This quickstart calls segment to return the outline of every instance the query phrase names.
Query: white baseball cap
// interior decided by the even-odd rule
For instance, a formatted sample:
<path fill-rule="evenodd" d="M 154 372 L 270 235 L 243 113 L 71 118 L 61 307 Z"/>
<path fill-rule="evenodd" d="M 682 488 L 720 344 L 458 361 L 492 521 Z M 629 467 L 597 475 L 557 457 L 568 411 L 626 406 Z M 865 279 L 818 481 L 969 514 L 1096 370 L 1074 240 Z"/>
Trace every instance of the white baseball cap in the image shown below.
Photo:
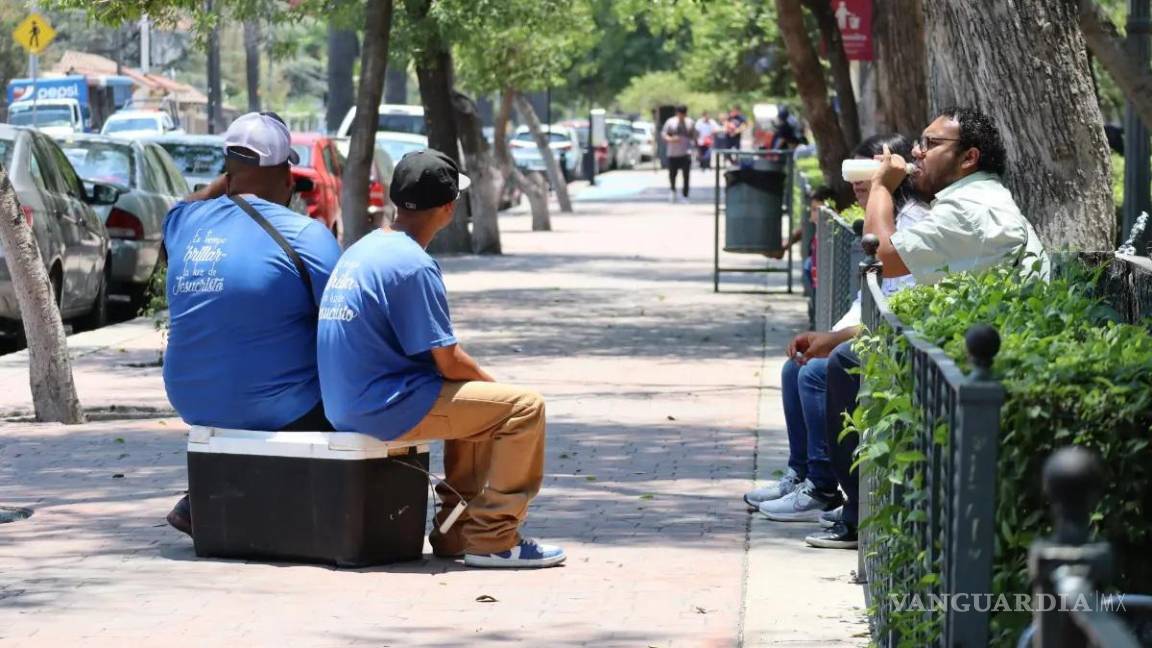
<path fill-rule="evenodd" d="M 288 128 L 282 119 L 274 112 L 251 112 L 243 115 L 234 120 L 224 135 L 224 145 L 226 156 L 250 164 L 257 164 L 263 167 L 279 166 L 285 163 L 298 164 L 299 155 L 291 148 L 290 141 L 291 137 Z"/>

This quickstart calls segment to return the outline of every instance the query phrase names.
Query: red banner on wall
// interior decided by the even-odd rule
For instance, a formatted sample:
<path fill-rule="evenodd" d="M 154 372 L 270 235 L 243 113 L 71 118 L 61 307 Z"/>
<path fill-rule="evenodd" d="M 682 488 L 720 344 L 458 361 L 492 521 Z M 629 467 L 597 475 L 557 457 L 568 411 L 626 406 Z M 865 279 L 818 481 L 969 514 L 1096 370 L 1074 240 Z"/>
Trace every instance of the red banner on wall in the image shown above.
<path fill-rule="evenodd" d="M 844 46 L 848 60 L 861 61 L 873 61 L 872 24 L 872 18 L 873 0 L 831 0 L 832 9 L 842 35 Z"/>

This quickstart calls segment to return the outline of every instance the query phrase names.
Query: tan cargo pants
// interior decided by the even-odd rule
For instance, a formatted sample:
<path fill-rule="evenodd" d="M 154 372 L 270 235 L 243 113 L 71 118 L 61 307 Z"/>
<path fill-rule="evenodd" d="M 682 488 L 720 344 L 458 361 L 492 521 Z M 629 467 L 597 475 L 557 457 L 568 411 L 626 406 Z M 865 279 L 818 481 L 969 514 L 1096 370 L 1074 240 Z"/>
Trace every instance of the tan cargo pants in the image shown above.
<path fill-rule="evenodd" d="M 440 534 L 438 530 L 460 499 L 443 485 L 436 486 L 443 504 L 437 513 L 435 527 L 429 538 L 436 556 L 451 556 L 502 552 L 516 545 L 520 539 L 518 530 L 526 515 L 529 502 L 539 491 L 543 478 L 545 439 L 545 410 L 543 398 L 534 391 L 497 383 L 471 382 L 446 382 L 428 415 L 414 428 L 402 436 L 401 440 L 445 440 L 444 465 L 445 479 L 468 503 L 467 509 L 447 534 Z"/>

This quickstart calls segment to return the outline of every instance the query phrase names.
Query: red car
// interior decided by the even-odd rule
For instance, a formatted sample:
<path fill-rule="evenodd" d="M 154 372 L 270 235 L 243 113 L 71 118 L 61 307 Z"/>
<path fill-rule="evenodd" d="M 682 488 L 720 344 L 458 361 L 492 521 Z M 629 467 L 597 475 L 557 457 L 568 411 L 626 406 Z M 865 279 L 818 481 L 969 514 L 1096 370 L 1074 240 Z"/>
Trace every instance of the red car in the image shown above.
<path fill-rule="evenodd" d="M 298 195 L 305 203 L 307 215 L 322 222 L 338 237 L 341 230 L 340 219 L 341 213 L 340 200 L 344 159 L 332 139 L 321 135 L 296 133 L 291 135 L 291 146 L 299 156 L 299 163 L 291 168 L 295 179 L 309 179 L 313 185 L 312 191 L 302 192 Z"/>

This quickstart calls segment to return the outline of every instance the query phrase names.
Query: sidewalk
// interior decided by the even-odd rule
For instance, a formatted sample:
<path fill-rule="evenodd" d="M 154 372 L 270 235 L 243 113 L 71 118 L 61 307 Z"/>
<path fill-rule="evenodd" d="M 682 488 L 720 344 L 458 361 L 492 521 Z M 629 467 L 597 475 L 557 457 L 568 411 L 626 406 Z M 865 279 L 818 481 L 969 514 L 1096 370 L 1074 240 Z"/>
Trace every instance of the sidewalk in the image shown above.
<path fill-rule="evenodd" d="M 774 524 L 748 515 L 739 496 L 753 485 L 754 471 L 766 477 L 784 466 L 784 434 L 778 387 L 781 350 L 806 317 L 800 296 L 743 294 L 763 278 L 726 277 L 721 295 L 711 293 L 711 192 L 695 191 L 693 205 L 668 205 L 662 172 L 612 174 L 610 197 L 581 192 L 574 215 L 553 214 L 553 233 L 533 233 L 524 210 L 501 217 L 505 257 L 442 259 L 453 312 L 463 344 L 500 380 L 533 386 L 547 397 L 549 421 L 548 476 L 525 532 L 565 546 L 570 558 L 561 569 L 503 572 L 468 570 L 458 563 L 433 559 L 361 570 L 196 559 L 189 540 L 166 526 L 162 518 L 186 485 L 182 424 L 176 419 L 107 421 L 78 426 L 8 423 L 0 436 L 0 504 L 35 508 L 33 518 L 0 527 L 0 642 L 4 645 L 385 646 L 697 646 L 862 646 L 862 591 L 847 580 L 856 563 L 855 552 L 808 549 L 800 539 L 812 526 Z M 148 322 L 132 322 L 69 340 L 85 349 L 75 368 L 85 406 L 167 408 L 158 367 L 125 367 L 155 361 L 160 340 Z M 0 358 L 0 409 L 31 409 L 18 357 Z M 708 187 L 708 178 L 696 173 L 694 186 Z"/>

